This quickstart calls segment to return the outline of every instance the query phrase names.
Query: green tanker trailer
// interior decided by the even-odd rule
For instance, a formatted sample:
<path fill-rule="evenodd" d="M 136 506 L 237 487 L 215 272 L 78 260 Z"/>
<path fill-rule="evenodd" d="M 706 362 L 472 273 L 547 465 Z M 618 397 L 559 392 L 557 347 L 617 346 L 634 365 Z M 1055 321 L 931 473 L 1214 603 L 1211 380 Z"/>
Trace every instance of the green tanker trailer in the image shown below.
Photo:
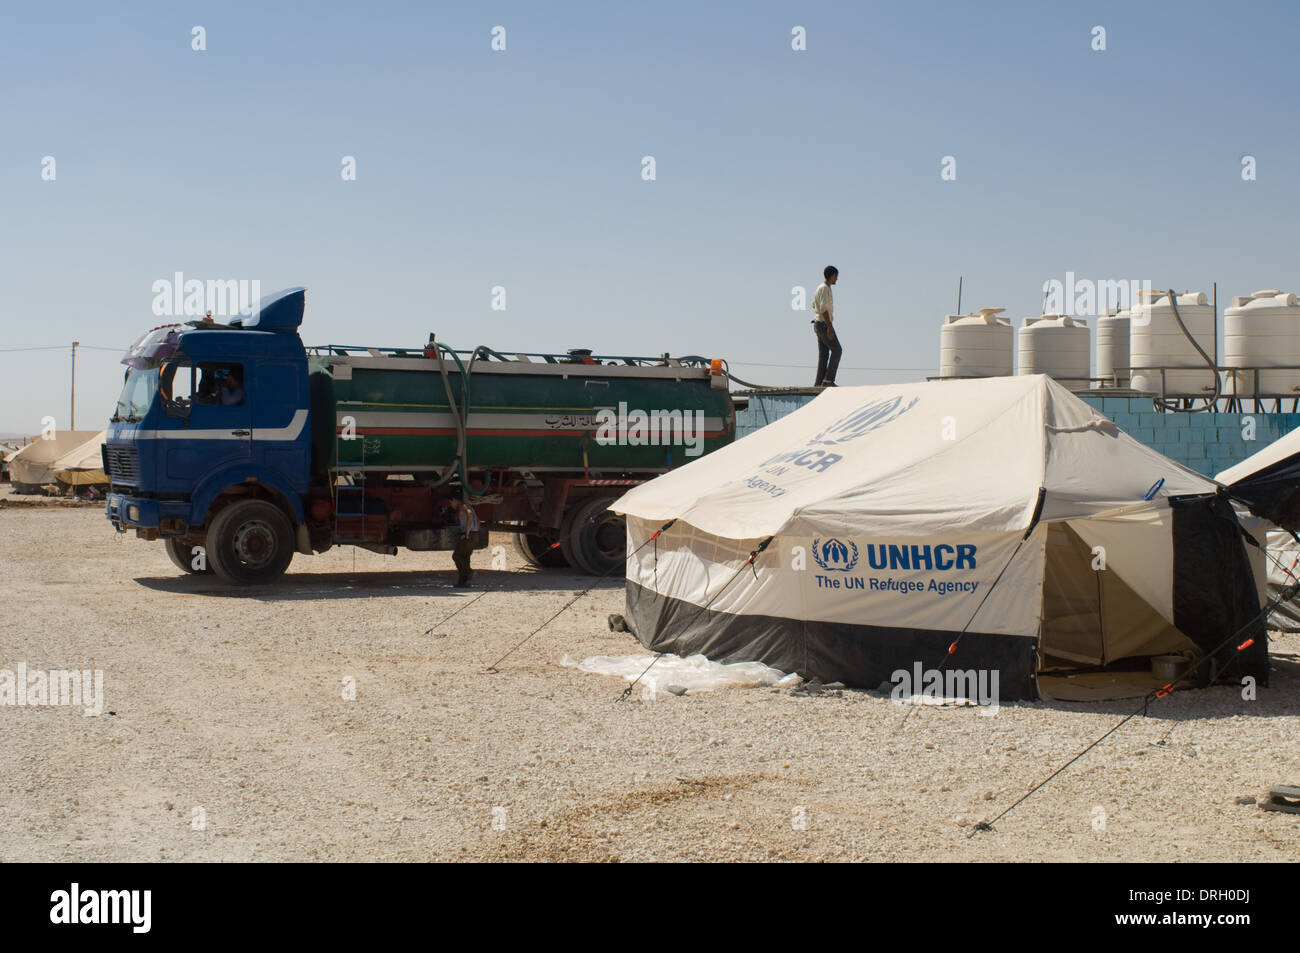
<path fill-rule="evenodd" d="M 562 354 L 506 353 L 483 347 L 465 353 L 431 341 L 423 351 L 326 346 L 309 356 L 318 484 L 331 489 L 329 497 L 316 490 L 311 505 L 313 545 L 345 541 L 379 550 L 452 548 L 456 534 L 431 527 L 428 502 L 463 493 L 489 529 L 512 532 L 520 552 L 535 565 L 573 567 L 593 575 L 608 572 L 623 563 L 625 540 L 622 518 L 606 509 L 625 490 L 734 440 L 735 414 L 720 362 L 697 358 L 592 356 L 589 351 Z"/>
<path fill-rule="evenodd" d="M 459 536 L 448 502 L 460 496 L 473 504 L 486 530 L 509 532 L 530 562 L 600 574 L 616 569 L 624 560 L 625 536 L 621 518 L 607 510 L 618 494 L 735 439 L 735 415 L 723 362 L 698 358 L 599 356 L 581 350 L 561 354 L 505 353 L 485 347 L 459 352 L 433 340 L 416 348 L 304 347 L 298 335 L 306 292 L 293 289 L 264 299 L 256 312 L 223 324 L 208 320 L 154 328 L 128 350 L 126 382 L 106 436 L 104 465 L 111 482 L 106 513 L 116 529 L 163 542 L 173 562 L 185 572 L 212 572 L 235 584 L 268 582 L 284 572 L 293 557 L 348 544 L 391 555 L 398 550 L 450 550 Z"/>

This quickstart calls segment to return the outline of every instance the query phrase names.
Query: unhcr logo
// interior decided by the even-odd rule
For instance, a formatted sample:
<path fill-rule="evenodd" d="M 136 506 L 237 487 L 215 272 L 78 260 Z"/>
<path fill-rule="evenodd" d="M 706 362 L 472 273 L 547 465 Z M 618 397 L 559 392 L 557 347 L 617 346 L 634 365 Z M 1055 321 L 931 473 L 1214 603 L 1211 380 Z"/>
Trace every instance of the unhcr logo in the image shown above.
<path fill-rule="evenodd" d="M 847 572 L 855 568 L 859 560 L 859 549 L 852 541 L 844 542 L 834 538 L 824 539 L 814 539 L 812 543 L 812 551 L 815 562 L 824 570 Z"/>
<path fill-rule="evenodd" d="M 817 434 L 798 449 L 777 454 L 761 462 L 758 467 L 771 476 L 784 476 L 792 466 L 823 472 L 845 458 L 841 454 L 813 448 L 819 445 L 832 447 L 849 441 L 885 426 L 904 414 L 918 403 L 920 397 L 914 398 L 904 406 L 902 395 L 869 403 L 840 418 Z M 786 491 L 761 480 L 763 485 L 759 488 L 777 497 Z M 751 478 L 750 485 L 754 487 L 757 477 Z"/>
<path fill-rule="evenodd" d="M 842 444 L 887 425 L 915 406 L 920 397 L 915 397 L 903 407 L 902 395 L 869 403 L 842 417 L 817 434 L 808 442 L 809 446 Z"/>

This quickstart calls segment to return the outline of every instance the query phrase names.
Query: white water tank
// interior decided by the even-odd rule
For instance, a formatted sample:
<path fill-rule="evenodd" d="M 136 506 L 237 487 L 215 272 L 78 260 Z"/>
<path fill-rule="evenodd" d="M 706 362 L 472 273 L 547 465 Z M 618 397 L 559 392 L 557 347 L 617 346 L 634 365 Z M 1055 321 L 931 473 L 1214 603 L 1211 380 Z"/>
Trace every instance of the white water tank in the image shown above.
<path fill-rule="evenodd" d="M 1013 331 L 1009 319 L 997 317 L 1005 308 L 985 308 L 976 313 L 961 315 L 947 315 L 941 329 L 941 348 L 940 377 L 983 377 L 1010 376 L 1013 372 Z"/>
<path fill-rule="evenodd" d="M 1108 378 L 1098 386 L 1127 388 L 1129 384 L 1130 348 L 1130 310 L 1111 311 L 1099 318 L 1097 328 L 1096 355 L 1096 378 Z"/>
<path fill-rule="evenodd" d="M 1131 387 L 1136 390 L 1158 394 L 1162 392 L 1162 372 L 1156 368 L 1164 367 L 1163 393 L 1168 396 L 1209 396 L 1213 393 L 1216 374 L 1179 326 L 1168 292 L 1145 290 L 1139 291 L 1139 303 L 1130 308 L 1130 361 L 1133 368 Z M 1214 355 L 1214 311 L 1205 294 L 1185 292 L 1176 296 L 1177 311 L 1189 333 L 1212 360 Z"/>
<path fill-rule="evenodd" d="M 1019 333 L 1019 375 L 1046 374 L 1075 391 L 1089 388 L 1090 352 L 1090 332 L 1085 320 L 1059 314 L 1048 314 L 1038 317 L 1025 317 Z"/>
<path fill-rule="evenodd" d="M 1300 365 L 1300 300 L 1296 295 L 1275 290 L 1262 290 L 1248 297 L 1236 297 L 1224 313 L 1224 353 L 1222 364 L 1227 367 L 1250 368 L 1283 365 Z M 1256 371 L 1225 372 L 1224 393 L 1242 396 L 1295 396 L 1300 393 L 1300 370 L 1258 371 L 1258 394 L 1256 394 Z"/>

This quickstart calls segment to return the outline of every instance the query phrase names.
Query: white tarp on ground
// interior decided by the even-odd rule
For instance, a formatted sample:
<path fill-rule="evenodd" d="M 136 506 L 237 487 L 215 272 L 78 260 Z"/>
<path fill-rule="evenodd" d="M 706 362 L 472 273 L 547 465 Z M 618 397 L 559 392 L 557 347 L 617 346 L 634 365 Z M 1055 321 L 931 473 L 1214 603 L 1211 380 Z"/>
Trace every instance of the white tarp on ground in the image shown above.
<path fill-rule="evenodd" d="M 643 697 L 650 698 L 666 694 L 669 686 L 685 689 L 688 694 L 731 688 L 747 688 L 776 685 L 784 681 L 787 685 L 803 680 L 789 677 L 781 671 L 758 662 L 724 664 L 710 661 L 701 654 L 684 658 L 665 654 L 651 667 L 654 655 L 636 654 L 621 656 L 593 656 L 580 661 L 566 655 L 561 661 L 561 665 L 585 672 L 618 677 L 630 682 L 637 681 Z"/>
<path fill-rule="evenodd" d="M 730 660 L 753 659 L 805 675 L 872 687 L 917 659 L 937 667 L 956 632 L 964 632 L 961 662 L 999 668 L 1006 697 L 1032 697 L 1034 674 L 1048 658 L 1076 665 L 1105 665 L 1123 657 L 1207 650 L 1258 611 L 1263 563 L 1255 573 L 1235 516 L 1214 482 L 1142 445 L 1052 379 L 1040 375 L 831 389 L 801 409 L 730 445 L 628 492 L 611 508 L 628 516 L 628 624 L 647 648 Z M 767 540 L 766 548 L 749 569 L 744 562 Z M 650 545 L 651 536 L 671 519 L 673 525 Z"/>
<path fill-rule="evenodd" d="M 33 438 L 31 443 L 19 450 L 9 462 L 10 477 L 11 483 L 35 486 L 56 483 L 55 463 L 59 458 L 97 436 L 99 431 L 57 431 L 48 439 L 39 435 Z"/>

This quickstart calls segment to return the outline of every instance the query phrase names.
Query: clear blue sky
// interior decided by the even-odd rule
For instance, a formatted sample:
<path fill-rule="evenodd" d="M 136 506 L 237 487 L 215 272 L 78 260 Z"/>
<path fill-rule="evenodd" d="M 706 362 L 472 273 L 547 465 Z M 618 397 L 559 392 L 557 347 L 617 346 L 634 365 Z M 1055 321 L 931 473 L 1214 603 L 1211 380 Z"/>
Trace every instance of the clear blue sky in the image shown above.
<path fill-rule="evenodd" d="M 1039 313 L 1043 281 L 1066 274 L 1205 290 L 1217 279 L 1221 299 L 1266 287 L 1300 291 L 1295 234 L 1300 185 L 1295 41 L 1300 14 L 1294 3 L 553 3 L 7 3 L 0 15 L 0 280 L 5 348 L 83 344 L 121 348 L 154 323 L 152 282 L 161 278 L 260 279 L 264 291 L 307 285 L 306 342 L 419 345 L 431 330 L 453 346 L 726 356 L 740 375 L 764 383 L 811 383 L 815 349 L 807 315 L 790 310 L 791 287 L 816 288 L 823 264 L 837 264 L 836 319 L 846 350 L 840 384 L 916 379 L 938 364 L 938 327 L 965 275 L 964 309 L 1004 306 L 1015 320 Z M 67 350 L 0 352 L 0 431 L 34 432 L 46 413 L 67 425 Z M 113 350 L 80 352 L 77 427 L 101 427 L 122 379 Z M 1257 156 L 1258 181 L 1241 181 L 1241 155 Z M 942 156 L 957 157 L 957 181 L 940 181 Z M 807 28 L 807 52 L 791 51 L 792 26 Z M 357 157 L 357 181 L 340 179 L 342 156 Z M 657 181 L 641 180 L 641 156 L 656 157 Z M 490 310 L 494 285 L 507 288 L 507 311 Z M 506 27 L 506 52 L 490 50 L 493 26 Z M 192 26 L 205 27 L 207 51 L 191 50 Z M 1106 52 L 1091 50 L 1093 26 L 1106 27 Z M 56 157 L 56 181 L 41 181 L 43 156 Z"/>

